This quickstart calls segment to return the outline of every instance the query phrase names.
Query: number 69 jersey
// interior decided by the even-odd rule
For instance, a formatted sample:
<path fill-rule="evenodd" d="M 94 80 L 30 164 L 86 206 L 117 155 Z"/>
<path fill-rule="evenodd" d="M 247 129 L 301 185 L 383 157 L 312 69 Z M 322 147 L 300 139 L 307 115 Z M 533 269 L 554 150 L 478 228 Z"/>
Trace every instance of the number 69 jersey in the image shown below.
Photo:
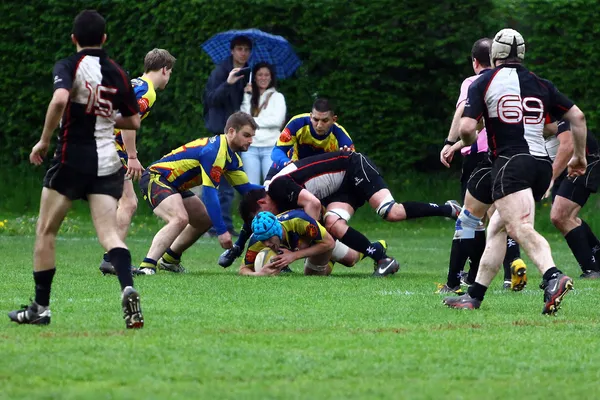
<path fill-rule="evenodd" d="M 65 89 L 70 91 L 69 102 L 61 120 L 59 136 L 54 162 L 71 166 L 81 173 L 99 176 L 108 176 L 118 171 L 121 165 L 114 142 L 114 126 L 117 112 L 126 117 L 134 115 L 140 111 L 128 77 L 119 65 L 109 58 L 103 49 L 85 49 L 75 54 L 57 62 L 53 68 L 54 90 Z"/>
<path fill-rule="evenodd" d="M 479 120 L 483 115 L 487 131 L 489 148 L 493 160 L 500 156 L 512 156 L 516 154 L 530 154 L 534 156 L 544 157 L 548 156 L 543 135 L 543 128 L 545 123 L 550 121 L 549 115 L 559 121 L 563 116 L 575 103 L 559 92 L 552 82 L 538 77 L 519 64 L 503 64 L 487 72 L 470 86 L 463 116 Z"/>

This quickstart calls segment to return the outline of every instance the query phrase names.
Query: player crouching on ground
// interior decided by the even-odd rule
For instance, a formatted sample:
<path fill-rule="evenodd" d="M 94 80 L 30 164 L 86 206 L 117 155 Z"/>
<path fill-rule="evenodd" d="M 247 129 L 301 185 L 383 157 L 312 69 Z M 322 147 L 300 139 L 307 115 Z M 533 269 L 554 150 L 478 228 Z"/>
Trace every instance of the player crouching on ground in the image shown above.
<path fill-rule="evenodd" d="M 292 210 L 276 216 L 269 212 L 259 212 L 251 223 L 253 232 L 244 262 L 239 271 L 241 275 L 249 275 L 258 276 L 279 274 L 281 270 L 296 260 L 306 258 L 304 271 L 305 275 L 331 275 L 333 263 L 329 260 L 338 261 L 347 266 L 352 266 L 362 258 L 360 254 L 335 241 L 322 225 L 309 216 L 303 210 Z M 267 247 L 278 255 L 257 272 L 254 267 L 254 262 L 259 252 Z"/>
<path fill-rule="evenodd" d="M 156 274 L 157 263 L 159 268 L 173 272 L 185 272 L 180 263 L 182 253 L 198 240 L 211 226 L 215 227 L 220 245 L 224 248 L 231 248 L 233 244 L 221 215 L 221 209 L 217 189 L 223 176 L 243 195 L 251 189 L 262 187 L 250 184 L 242 166 L 242 162 L 237 152 L 247 151 L 258 127 L 251 115 L 241 112 L 236 112 L 229 117 L 226 123 L 225 133 L 209 138 L 198 139 L 176 149 L 151 165 L 145 170 L 140 180 L 140 189 L 154 213 L 165 221 L 166 225 L 155 235 L 150 248 L 139 268 L 139 272 L 148 275 Z M 199 185 L 203 187 L 205 204 L 189 190 Z"/>

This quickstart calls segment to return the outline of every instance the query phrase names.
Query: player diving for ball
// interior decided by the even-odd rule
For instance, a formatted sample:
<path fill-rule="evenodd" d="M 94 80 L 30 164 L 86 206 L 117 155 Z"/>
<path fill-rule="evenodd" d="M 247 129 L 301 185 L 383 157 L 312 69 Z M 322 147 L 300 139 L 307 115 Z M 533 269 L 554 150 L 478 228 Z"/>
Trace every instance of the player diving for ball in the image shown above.
<path fill-rule="evenodd" d="M 337 261 L 347 266 L 352 266 L 362 259 L 362 255 L 355 251 L 347 248 L 344 244 L 334 240 L 322 225 L 302 210 L 297 209 L 285 212 L 276 216 L 270 212 L 259 212 L 252 221 L 252 234 L 247 252 L 239 273 L 243 275 L 259 276 L 280 274 L 281 270 L 293 262 L 305 257 L 304 270 L 305 275 L 328 275 L 332 272 L 333 262 Z M 277 255 L 261 269 L 257 271 L 253 265 L 257 256 L 264 248 L 269 248 Z"/>

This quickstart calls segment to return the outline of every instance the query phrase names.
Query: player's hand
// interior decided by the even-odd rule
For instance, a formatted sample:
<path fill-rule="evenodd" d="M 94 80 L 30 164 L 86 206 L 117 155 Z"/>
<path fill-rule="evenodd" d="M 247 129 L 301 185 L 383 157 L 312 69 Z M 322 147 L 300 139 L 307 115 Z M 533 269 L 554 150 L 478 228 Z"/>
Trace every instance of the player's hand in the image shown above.
<path fill-rule="evenodd" d="M 582 157 L 574 155 L 571 159 L 568 164 L 568 178 L 572 178 L 584 175 L 586 171 L 587 165 L 587 161 L 585 157 Z"/>
<path fill-rule="evenodd" d="M 282 267 L 277 267 L 275 263 L 274 262 L 270 262 L 270 263 L 265 264 L 258 274 L 260 275 L 269 276 L 280 274 Z"/>
<path fill-rule="evenodd" d="M 542 199 L 545 199 L 551 197 L 552 190 L 554 185 L 554 180 L 551 180 L 551 181 L 547 190 L 543 196 Z"/>
<path fill-rule="evenodd" d="M 130 157 L 128 160 L 127 167 L 126 178 L 133 180 L 131 181 L 136 181 L 140 179 L 141 175 L 144 170 L 143 166 L 141 164 L 137 158 L 131 159 Z"/>
<path fill-rule="evenodd" d="M 287 160 L 289 161 L 284 162 L 283 166 L 285 167 L 286 166 L 290 164 L 291 162 L 292 164 L 292 160 Z"/>
<path fill-rule="evenodd" d="M 47 153 L 49 146 L 49 142 L 44 142 L 41 140 L 33 147 L 29 157 L 31 163 L 35 165 L 40 165 L 43 161 L 43 160 Z"/>
<path fill-rule="evenodd" d="M 275 267 L 281 269 L 289 265 L 295 261 L 297 259 L 295 253 L 289 250 L 285 249 L 280 249 L 282 253 L 272 258 L 271 261 Z"/>
<path fill-rule="evenodd" d="M 252 94 L 252 84 L 250 83 L 248 83 L 244 89 L 244 92 L 248 94 Z"/>
<path fill-rule="evenodd" d="M 223 249 L 228 249 L 232 247 L 233 247 L 233 245 L 231 235 L 228 231 L 218 236 L 218 239 L 220 244 Z"/>
<path fill-rule="evenodd" d="M 448 168 L 450 167 L 450 162 L 451 162 L 453 158 L 454 152 L 450 152 L 450 150 L 452 146 L 447 144 L 442 149 L 440 153 L 440 162 L 445 166 Z"/>
<path fill-rule="evenodd" d="M 243 78 L 244 74 L 237 76 L 236 77 L 236 73 L 242 68 L 235 68 L 230 71 L 230 72 L 227 79 L 227 83 L 231 85 L 235 84 L 238 81 Z"/>
<path fill-rule="evenodd" d="M 354 152 L 354 149 L 351 147 L 345 145 L 345 146 L 340 147 L 340 151 L 349 152 Z"/>

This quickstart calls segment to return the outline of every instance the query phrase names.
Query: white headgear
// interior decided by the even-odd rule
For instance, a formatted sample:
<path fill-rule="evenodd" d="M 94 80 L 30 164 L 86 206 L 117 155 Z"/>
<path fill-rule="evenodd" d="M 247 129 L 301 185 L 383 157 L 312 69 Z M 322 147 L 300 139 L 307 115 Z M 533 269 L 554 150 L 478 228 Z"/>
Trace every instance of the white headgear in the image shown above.
<path fill-rule="evenodd" d="M 525 45 L 524 40 L 521 34 L 515 30 L 507 28 L 508 29 L 503 29 L 496 34 L 492 43 L 490 55 L 490 59 L 492 67 L 495 66 L 495 61 L 509 58 L 510 57 L 517 57 L 522 60 L 524 60 L 525 54 Z"/>

